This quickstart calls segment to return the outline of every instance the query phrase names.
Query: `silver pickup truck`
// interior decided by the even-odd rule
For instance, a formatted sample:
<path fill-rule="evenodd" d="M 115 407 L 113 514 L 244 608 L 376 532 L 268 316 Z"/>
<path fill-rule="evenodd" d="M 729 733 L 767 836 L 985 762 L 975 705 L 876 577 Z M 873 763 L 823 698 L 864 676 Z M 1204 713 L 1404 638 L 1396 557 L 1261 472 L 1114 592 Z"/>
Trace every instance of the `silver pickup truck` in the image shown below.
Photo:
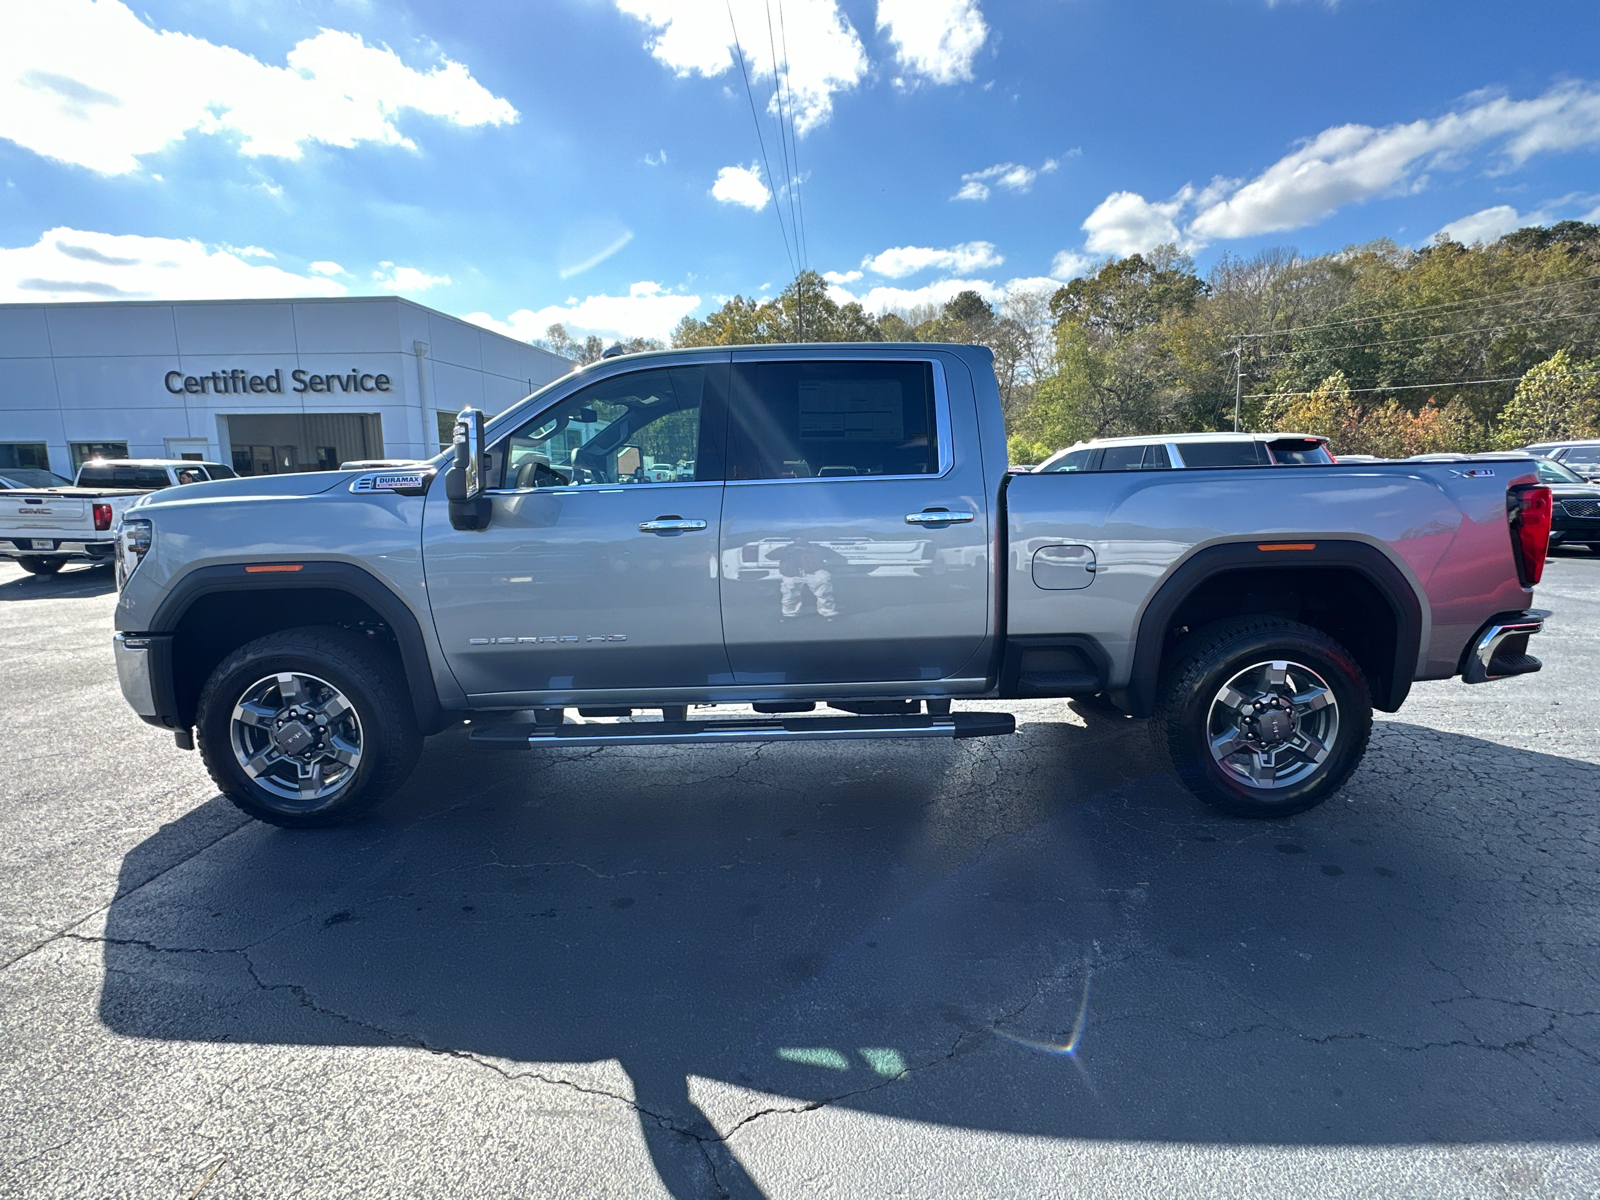
<path fill-rule="evenodd" d="M 1526 647 L 1546 615 L 1530 609 L 1548 541 L 1551 504 L 1529 458 L 1046 474 L 1011 472 L 990 353 L 976 346 L 780 346 L 665 352 L 607 359 L 555 382 L 492 419 L 464 411 L 452 450 L 419 466 L 240 479 L 175 488 L 143 498 L 122 521 L 115 655 L 124 696 L 140 716 L 200 750 L 218 787 L 252 816 L 289 827 L 333 824 L 392 792 L 412 770 L 424 737 L 470 718 L 473 741 L 545 748 L 851 738 L 981 737 L 1013 732 L 1009 713 L 952 710 L 964 701 L 1099 696 L 1150 723 L 1156 743 L 1197 796 L 1228 813 L 1269 818 L 1310 808 L 1339 788 L 1364 755 L 1373 709 L 1398 710 L 1414 680 L 1460 677 L 1472 684 L 1540 669 Z"/>

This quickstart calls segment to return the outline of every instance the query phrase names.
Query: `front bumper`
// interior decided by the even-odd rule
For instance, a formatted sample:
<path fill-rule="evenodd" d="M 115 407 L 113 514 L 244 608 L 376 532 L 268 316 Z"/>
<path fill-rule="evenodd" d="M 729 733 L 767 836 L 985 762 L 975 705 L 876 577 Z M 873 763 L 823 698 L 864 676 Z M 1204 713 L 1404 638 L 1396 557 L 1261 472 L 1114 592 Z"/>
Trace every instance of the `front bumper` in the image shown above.
<path fill-rule="evenodd" d="M 1545 610 L 1525 610 L 1498 614 L 1482 627 L 1466 649 L 1461 672 L 1464 682 L 1474 684 L 1536 672 L 1542 669 L 1542 662 L 1527 653 L 1528 637 L 1542 631 L 1544 619 L 1551 614 Z"/>
<path fill-rule="evenodd" d="M 173 692 L 171 664 L 171 635 L 122 633 L 114 634 L 114 656 L 120 687 L 125 700 L 140 718 L 156 726 L 172 729 L 182 729 Z"/>

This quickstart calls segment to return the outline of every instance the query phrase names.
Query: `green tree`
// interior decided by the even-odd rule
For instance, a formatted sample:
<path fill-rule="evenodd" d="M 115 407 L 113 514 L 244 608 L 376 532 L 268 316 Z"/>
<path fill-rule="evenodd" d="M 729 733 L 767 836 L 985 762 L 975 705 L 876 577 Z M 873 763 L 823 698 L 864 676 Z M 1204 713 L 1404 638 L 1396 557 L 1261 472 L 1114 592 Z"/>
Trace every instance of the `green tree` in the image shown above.
<path fill-rule="evenodd" d="M 1536 442 L 1600 436 L 1600 361 L 1574 361 L 1565 348 L 1527 372 L 1516 386 L 1515 393 L 1500 414 L 1497 440 L 1503 447 L 1512 448 Z"/>

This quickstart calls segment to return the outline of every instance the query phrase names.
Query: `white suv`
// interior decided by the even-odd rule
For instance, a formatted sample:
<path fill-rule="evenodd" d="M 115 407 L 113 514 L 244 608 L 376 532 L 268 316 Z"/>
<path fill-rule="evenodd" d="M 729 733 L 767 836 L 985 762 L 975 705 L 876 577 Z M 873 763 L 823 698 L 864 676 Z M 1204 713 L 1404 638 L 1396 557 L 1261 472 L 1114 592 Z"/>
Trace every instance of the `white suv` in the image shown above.
<path fill-rule="evenodd" d="M 1293 433 L 1197 433 L 1193 434 L 1152 435 L 1094 439 L 1057 452 L 1034 469 L 1035 473 L 1297 465 L 1328 465 L 1336 462 L 1324 437 Z"/>

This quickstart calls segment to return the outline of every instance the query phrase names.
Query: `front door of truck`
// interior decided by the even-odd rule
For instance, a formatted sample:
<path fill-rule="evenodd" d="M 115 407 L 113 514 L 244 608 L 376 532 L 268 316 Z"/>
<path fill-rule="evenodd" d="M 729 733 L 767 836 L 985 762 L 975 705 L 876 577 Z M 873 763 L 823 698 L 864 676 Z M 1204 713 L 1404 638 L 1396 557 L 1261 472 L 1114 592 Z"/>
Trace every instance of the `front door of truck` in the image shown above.
<path fill-rule="evenodd" d="M 953 423 L 950 380 L 939 357 L 911 358 L 892 352 L 850 359 L 743 350 L 735 353 L 728 431 L 728 481 L 724 495 L 721 586 L 724 631 L 734 679 L 746 684 L 800 684 L 925 682 L 984 675 L 990 604 L 990 521 L 970 394 L 964 378 L 959 420 Z"/>
<path fill-rule="evenodd" d="M 457 531 L 450 526 L 442 487 L 431 489 L 424 532 L 425 569 L 435 625 L 448 662 L 474 703 L 530 703 L 600 691 L 702 686 L 728 680 L 718 607 L 717 544 L 723 484 L 720 461 L 727 363 L 701 360 L 692 365 L 656 367 L 606 377 L 539 412 L 492 447 L 498 486 L 490 489 L 492 516 L 484 531 Z"/>

